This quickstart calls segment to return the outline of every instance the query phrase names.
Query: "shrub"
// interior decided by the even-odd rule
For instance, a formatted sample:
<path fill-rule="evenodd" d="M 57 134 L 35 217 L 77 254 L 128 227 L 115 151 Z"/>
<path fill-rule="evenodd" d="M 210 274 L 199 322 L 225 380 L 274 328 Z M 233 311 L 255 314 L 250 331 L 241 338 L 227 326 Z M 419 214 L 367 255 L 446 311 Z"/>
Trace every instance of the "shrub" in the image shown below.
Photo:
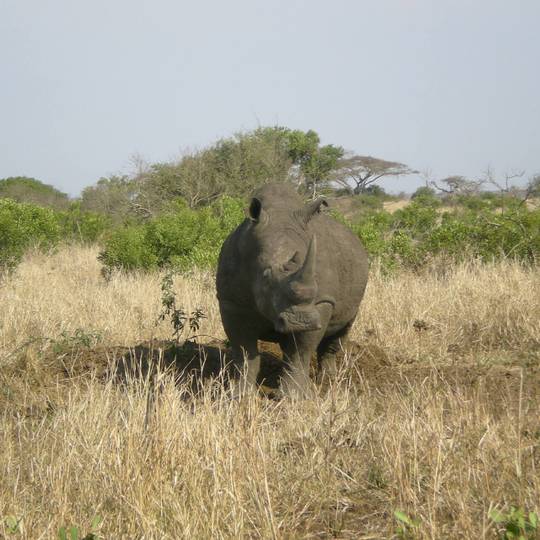
<path fill-rule="evenodd" d="M 524 209 L 520 209 L 499 214 L 495 213 L 480 215 L 477 219 L 476 242 L 478 246 L 479 254 L 482 258 L 497 258 L 501 256 L 510 257 L 529 262 L 536 262 L 540 254 L 540 209 L 533 212 Z"/>
<path fill-rule="evenodd" d="M 148 250 L 144 227 L 133 225 L 116 229 L 107 240 L 104 248 L 100 253 L 98 258 L 103 264 L 106 271 L 116 268 L 121 268 L 127 270 L 133 270 L 137 269 L 148 270 L 158 267 L 158 259 L 156 255 Z"/>
<path fill-rule="evenodd" d="M 171 266 L 179 270 L 185 271 L 194 267 L 201 268 L 212 268 L 216 266 L 222 243 L 228 234 L 240 223 L 244 216 L 243 212 L 244 202 L 226 196 L 211 205 L 199 210 L 190 209 L 183 200 L 177 200 L 166 213 L 143 224 L 115 230 L 108 239 L 99 257 L 108 271 L 120 268 L 128 270 L 139 268 L 146 270 L 156 267 Z"/>
<path fill-rule="evenodd" d="M 91 243 L 101 240 L 106 233 L 112 226 L 111 218 L 101 213 L 85 211 L 81 211 L 81 204 L 78 202 L 72 204 L 69 210 L 59 214 L 60 222 L 66 236 L 76 239 L 84 243 Z"/>
<path fill-rule="evenodd" d="M 460 260 L 471 257 L 487 261 L 507 257 L 530 263 L 536 262 L 540 254 L 540 210 L 530 211 L 523 205 L 517 205 L 502 212 L 494 208 L 483 207 L 482 211 L 456 207 L 451 211 L 440 214 L 437 210 L 438 200 L 435 204 L 418 196 L 410 205 L 392 214 L 382 211 L 364 215 L 354 224 L 348 224 L 359 237 L 371 256 L 380 258 L 384 268 L 390 270 L 405 266 L 415 268 L 421 267 L 434 255 L 446 255 L 452 260 Z"/>
<path fill-rule="evenodd" d="M 424 239 L 422 246 L 423 251 L 428 253 L 435 254 L 444 253 L 456 257 L 463 255 L 471 243 L 474 232 L 472 225 L 449 214 L 445 214 L 440 223 L 429 232 Z"/>
<path fill-rule="evenodd" d="M 426 234 L 422 242 L 422 250 L 426 253 L 438 254 L 443 253 L 451 255 L 453 259 L 462 260 L 466 257 L 472 257 L 484 260 L 491 260 L 503 257 L 510 257 L 525 262 L 535 263 L 540 253 L 540 211 L 531 212 L 524 209 L 519 209 L 503 213 L 487 210 L 480 212 L 468 210 L 459 212 L 445 213 L 438 224 Z"/>
<path fill-rule="evenodd" d="M 387 267 L 400 266 L 412 267 L 415 268 L 421 266 L 424 260 L 423 251 L 413 237 L 404 231 L 395 230 L 393 233 L 386 246 L 383 255 L 383 262 Z"/>
<path fill-rule="evenodd" d="M 364 210 L 382 210 L 385 198 L 381 197 L 376 194 L 366 193 L 360 193 L 362 194 L 355 195 L 353 199 L 355 208 Z"/>
<path fill-rule="evenodd" d="M 363 193 L 378 197 L 384 200 L 390 200 L 394 198 L 393 196 L 388 194 L 384 189 L 384 188 L 376 184 L 372 184 L 365 188 L 365 189 Z"/>
<path fill-rule="evenodd" d="M 420 198 L 436 198 L 436 193 L 434 189 L 428 186 L 420 186 L 411 196 L 412 200 Z"/>
<path fill-rule="evenodd" d="M 57 215 L 52 209 L 40 207 L 29 203 L 18 203 L 9 199 L 0 199 L 0 268 L 13 268 L 20 260 L 25 251 L 32 247 L 47 249 L 56 245 L 62 236 L 62 231 Z"/>
<path fill-rule="evenodd" d="M 0 199 L 0 269 L 12 269 L 17 265 L 25 251 L 31 248 L 45 250 L 54 247 L 61 241 L 95 242 L 101 239 L 111 227 L 110 219 L 104 215 L 91 212 L 82 212 L 79 203 L 73 203 L 68 210 L 60 211 L 28 203 L 22 203 L 9 199 Z"/>
<path fill-rule="evenodd" d="M 436 207 L 434 208 L 441 206 L 441 200 L 437 197 L 434 189 L 426 186 L 418 188 L 411 196 L 411 201 L 414 201 L 417 205 Z"/>
<path fill-rule="evenodd" d="M 418 198 L 406 207 L 391 214 L 383 210 L 364 212 L 355 223 L 336 212 L 332 212 L 334 217 L 351 228 L 362 241 L 371 257 L 379 258 L 384 268 L 390 271 L 401 267 L 420 268 L 434 255 L 445 255 L 451 260 L 463 260 L 466 256 L 487 260 L 510 257 L 526 262 L 535 262 L 540 252 L 540 211 L 530 211 L 523 207 L 505 213 L 486 208 L 480 212 L 456 206 L 452 211 L 441 214 L 432 202 Z M 191 209 L 181 200 L 175 202 L 166 213 L 145 223 L 118 229 L 110 235 L 100 256 L 106 268 L 143 269 L 170 266 L 182 271 L 194 268 L 215 268 L 222 243 L 228 235 L 243 219 L 244 201 L 224 196 L 212 204 L 199 210 Z"/>
<path fill-rule="evenodd" d="M 393 220 L 392 215 L 384 210 L 379 212 L 365 215 L 355 224 L 349 225 L 358 236 L 364 245 L 369 254 L 373 256 L 378 256 L 383 254 L 386 247 L 387 235 Z"/>
<path fill-rule="evenodd" d="M 425 234 L 436 226 L 438 218 L 438 214 L 434 206 L 422 204 L 422 202 L 416 200 L 404 208 L 396 211 L 394 214 L 394 219 L 393 228 L 407 231 L 411 236 L 417 236 Z"/>

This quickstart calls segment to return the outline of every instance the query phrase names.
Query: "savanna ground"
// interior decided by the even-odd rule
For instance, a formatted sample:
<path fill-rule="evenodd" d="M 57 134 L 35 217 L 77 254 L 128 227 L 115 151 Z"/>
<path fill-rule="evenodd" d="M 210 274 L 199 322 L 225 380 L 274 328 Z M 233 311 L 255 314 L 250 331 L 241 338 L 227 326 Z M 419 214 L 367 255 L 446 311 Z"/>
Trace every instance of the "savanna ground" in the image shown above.
<path fill-rule="evenodd" d="M 512 505 L 530 511 L 540 511 L 540 273 L 511 262 L 450 266 L 440 261 L 420 273 L 405 272 L 386 278 L 373 264 L 368 289 L 337 379 L 317 389 L 315 398 L 294 403 L 257 396 L 231 401 L 219 376 L 201 381 L 200 374 L 213 375 L 227 355 L 211 274 L 175 278 L 177 300 L 188 313 L 199 307 L 205 312 L 195 343 L 176 348 L 165 341 L 172 336 L 169 321 L 159 321 L 162 274 L 114 274 L 108 282 L 101 276 L 95 248 L 71 247 L 50 255 L 29 254 L 15 273 L 0 282 L 0 535 L 6 538 L 57 538 L 60 527 L 76 527 L 81 538 L 174 538 L 497 538 L 502 526 L 492 520 L 494 508 L 507 513 Z M 272 386 L 281 364 L 270 347 L 264 359 L 267 386 Z M 161 367 L 146 370 L 151 356 Z"/>

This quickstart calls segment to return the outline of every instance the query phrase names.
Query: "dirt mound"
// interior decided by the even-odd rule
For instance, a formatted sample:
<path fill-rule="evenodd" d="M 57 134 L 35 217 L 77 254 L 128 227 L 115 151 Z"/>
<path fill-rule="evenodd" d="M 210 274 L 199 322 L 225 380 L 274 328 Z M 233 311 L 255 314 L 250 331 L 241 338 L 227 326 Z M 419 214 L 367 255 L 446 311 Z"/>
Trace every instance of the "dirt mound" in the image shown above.
<path fill-rule="evenodd" d="M 474 392 L 481 388 L 496 399 L 503 391 L 509 395 L 523 393 L 530 396 L 540 396 L 540 366 L 534 363 L 525 368 L 519 366 L 479 365 L 457 361 L 452 364 L 436 365 L 402 357 L 391 357 L 382 347 L 368 341 L 364 344 L 350 342 L 343 352 L 341 361 L 346 371 L 346 375 L 357 382 L 384 391 L 401 391 L 405 388 L 421 385 L 429 385 L 435 387 L 445 386 Z M 152 378 L 158 371 L 172 373 L 178 382 L 190 381 L 195 390 L 206 379 L 230 375 L 230 351 L 224 342 L 216 340 L 205 344 L 199 344 L 189 341 L 179 345 L 166 341 L 155 341 L 138 344 L 134 347 L 100 347 L 92 349 L 74 351 L 70 356 L 63 359 L 65 374 L 68 378 L 78 378 L 90 373 L 105 378 L 112 376 L 118 381 L 125 381 L 131 378 Z M 261 366 L 258 382 L 271 389 L 277 388 L 284 366 L 280 349 L 276 344 L 260 342 Z M 315 358 L 311 366 L 315 372 Z"/>
<path fill-rule="evenodd" d="M 89 374 L 103 378 L 112 377 L 121 383 L 134 378 L 148 379 L 153 377 L 156 373 L 172 373 L 179 383 L 189 380 L 196 384 L 210 378 L 220 377 L 223 373 L 230 375 L 230 351 L 224 342 L 216 340 L 208 343 L 201 344 L 190 341 L 180 344 L 168 341 L 151 341 L 142 343 L 132 347 L 101 347 L 73 350 L 62 358 L 63 371 L 66 377 L 71 378 L 83 377 Z M 261 371 L 259 375 L 259 383 L 276 389 L 279 385 L 279 379 L 283 367 L 280 348 L 274 344 L 261 342 Z"/>

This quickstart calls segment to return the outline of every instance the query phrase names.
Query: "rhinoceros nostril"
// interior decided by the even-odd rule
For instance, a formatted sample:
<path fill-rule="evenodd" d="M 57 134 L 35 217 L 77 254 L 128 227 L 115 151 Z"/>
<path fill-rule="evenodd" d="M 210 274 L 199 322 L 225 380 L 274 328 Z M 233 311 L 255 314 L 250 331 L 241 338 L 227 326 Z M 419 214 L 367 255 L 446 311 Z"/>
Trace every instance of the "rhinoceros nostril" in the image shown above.
<path fill-rule="evenodd" d="M 281 315 L 279 315 L 277 319 L 277 324 L 278 328 L 282 329 L 285 328 L 286 324 L 286 322 L 285 317 L 284 317 Z"/>

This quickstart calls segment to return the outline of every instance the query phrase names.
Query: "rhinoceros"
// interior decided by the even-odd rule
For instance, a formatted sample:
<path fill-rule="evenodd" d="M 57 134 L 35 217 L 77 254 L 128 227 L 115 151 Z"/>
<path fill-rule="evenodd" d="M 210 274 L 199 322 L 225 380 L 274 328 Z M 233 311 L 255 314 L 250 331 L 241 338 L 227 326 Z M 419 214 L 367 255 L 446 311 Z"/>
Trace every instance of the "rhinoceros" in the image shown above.
<path fill-rule="evenodd" d="M 237 388 L 249 389 L 255 386 L 260 366 L 258 339 L 280 344 L 285 362 L 284 374 L 281 379 L 281 391 L 285 396 L 306 396 L 309 388 L 309 365 L 312 354 L 316 352 L 320 374 L 336 372 L 335 354 L 340 348 L 340 341 L 345 339 L 356 317 L 366 287 L 368 274 L 368 257 L 360 241 L 349 229 L 321 211 L 328 203 L 323 197 L 305 204 L 290 184 L 267 184 L 257 190 L 251 200 L 246 218 L 225 240 L 220 253 L 216 280 L 217 294 L 223 326 L 232 348 L 232 363 L 242 375 Z"/>

